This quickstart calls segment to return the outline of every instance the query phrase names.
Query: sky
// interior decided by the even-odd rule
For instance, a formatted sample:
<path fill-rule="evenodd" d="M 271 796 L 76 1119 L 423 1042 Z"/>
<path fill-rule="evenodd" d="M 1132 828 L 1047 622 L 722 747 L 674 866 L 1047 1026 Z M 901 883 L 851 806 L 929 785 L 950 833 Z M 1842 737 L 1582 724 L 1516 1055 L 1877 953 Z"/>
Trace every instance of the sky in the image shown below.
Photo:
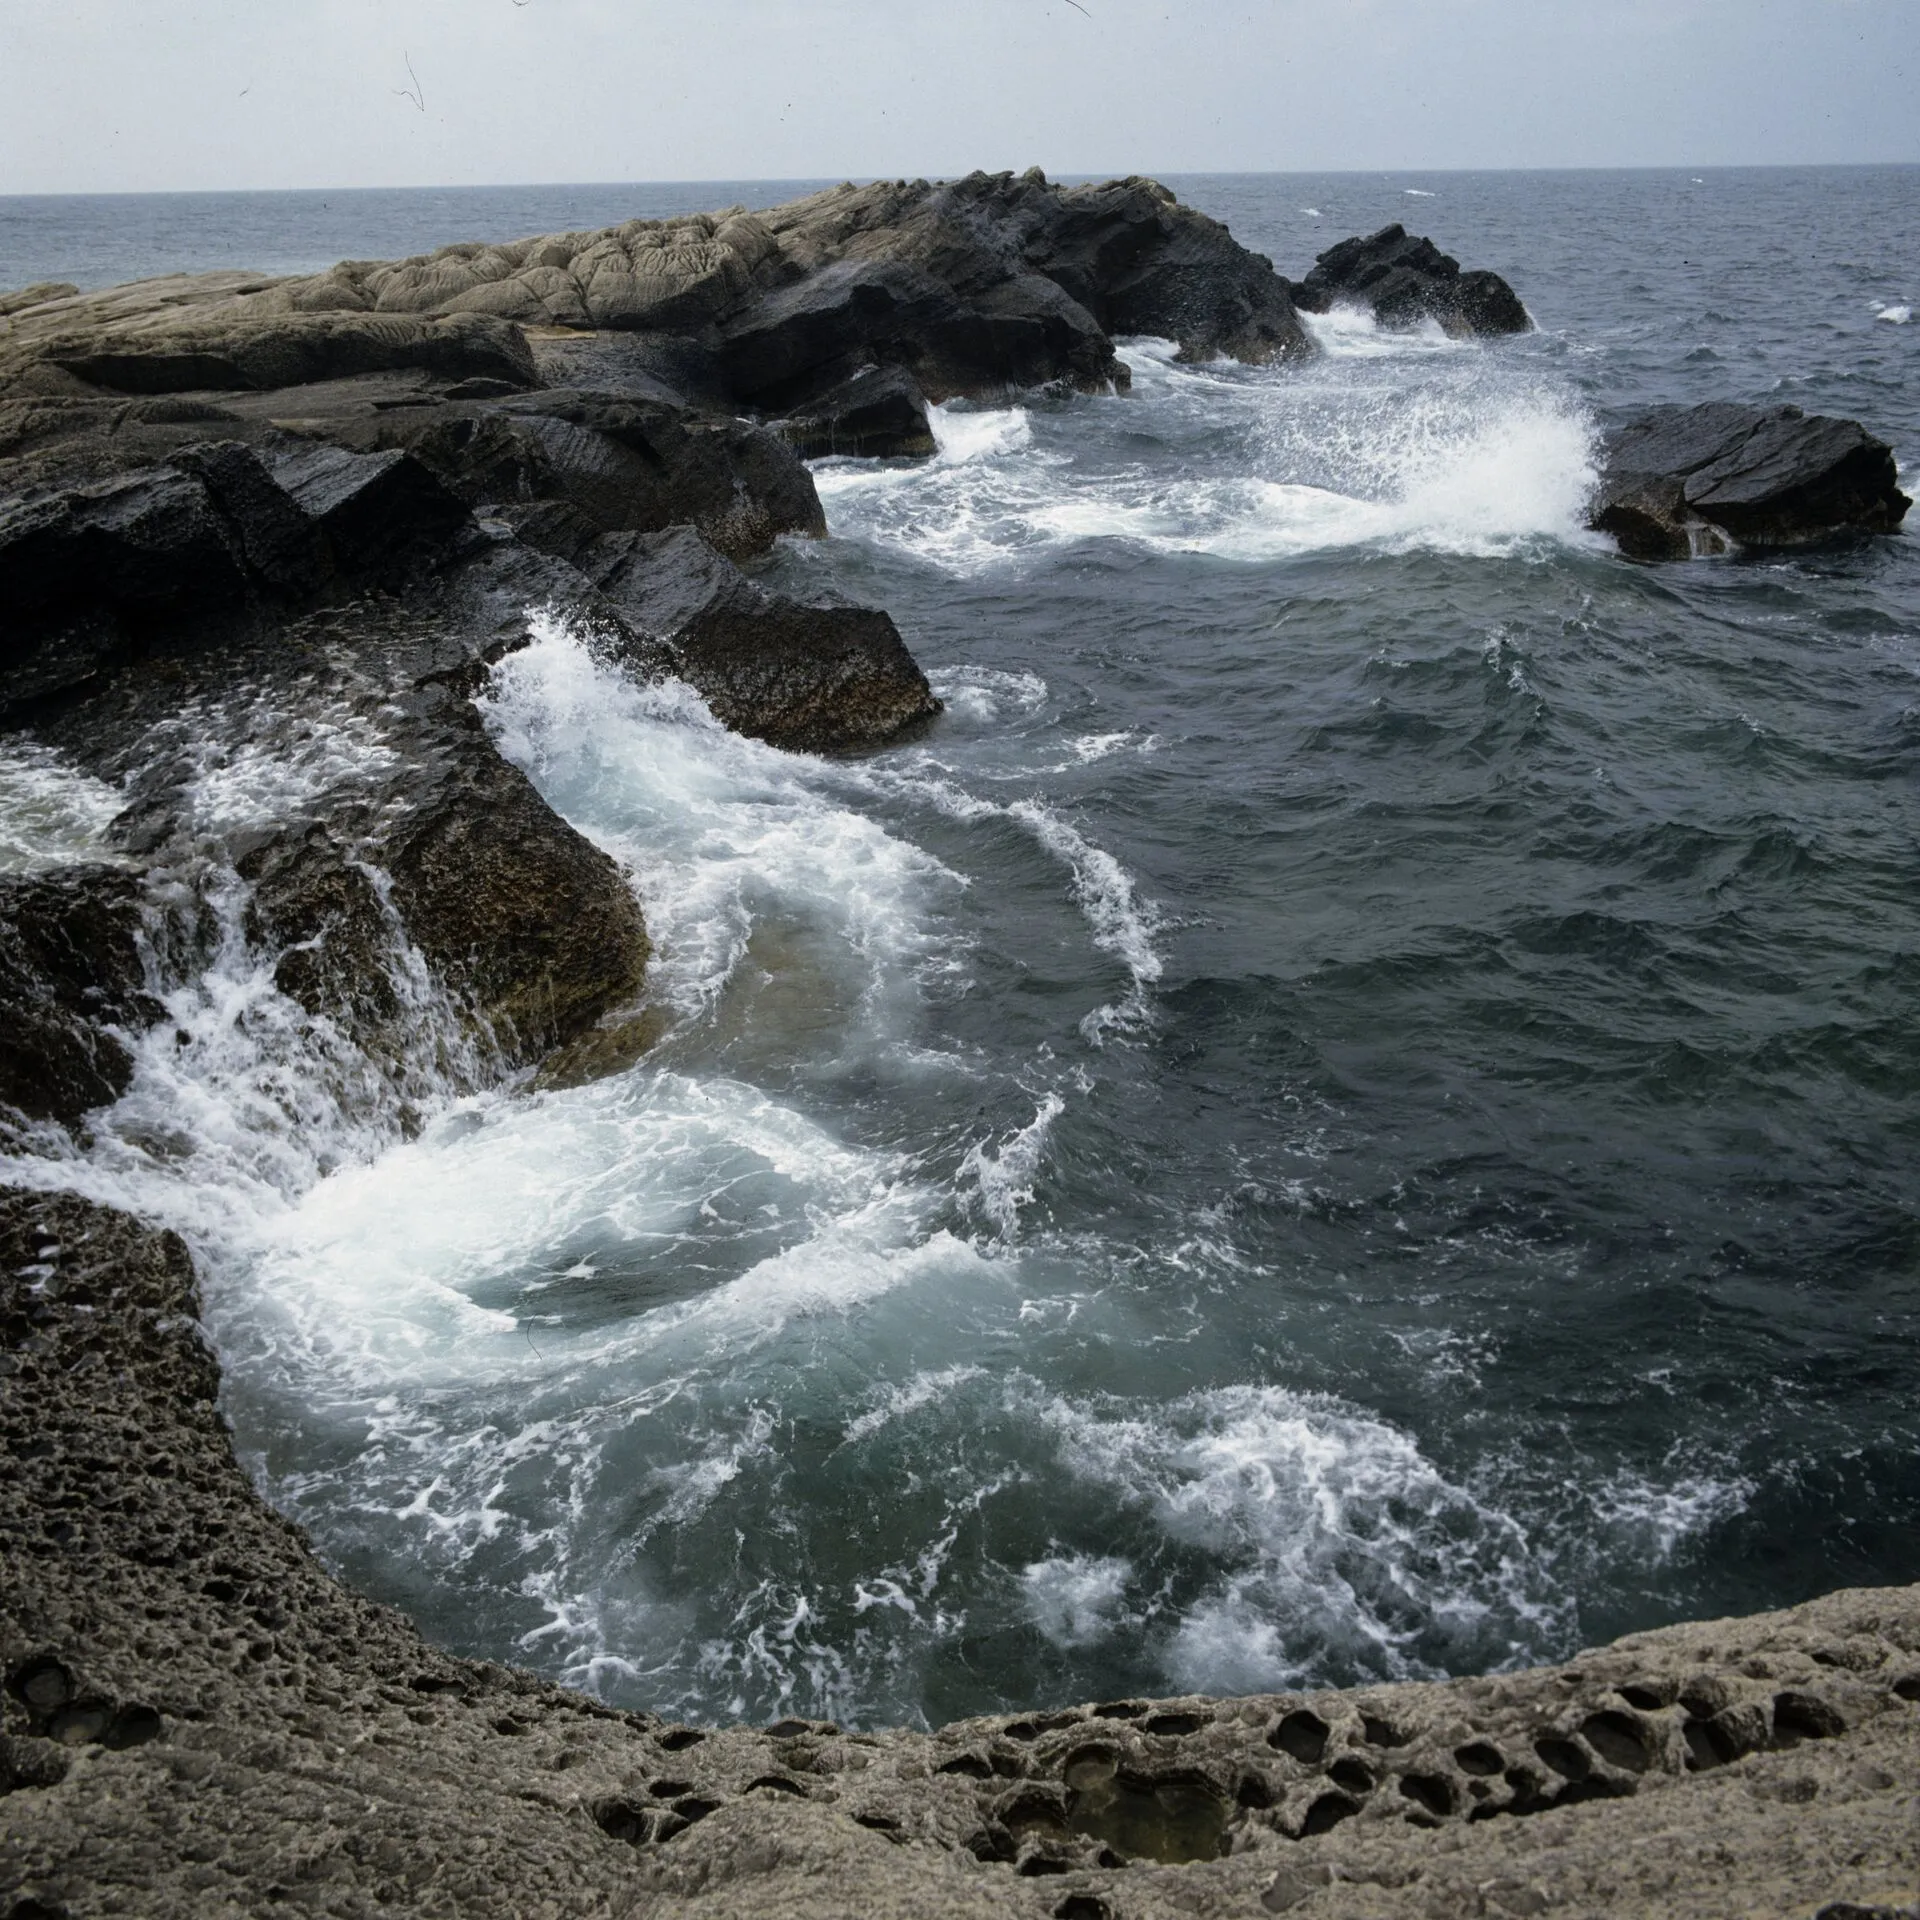
<path fill-rule="evenodd" d="M 0 0 L 0 193 L 943 175 L 1037 164 L 1058 174 L 1664 165 L 1685 166 L 1920 161 L 1920 0 L 1181 0 L 700 0 L 203 0 Z"/>

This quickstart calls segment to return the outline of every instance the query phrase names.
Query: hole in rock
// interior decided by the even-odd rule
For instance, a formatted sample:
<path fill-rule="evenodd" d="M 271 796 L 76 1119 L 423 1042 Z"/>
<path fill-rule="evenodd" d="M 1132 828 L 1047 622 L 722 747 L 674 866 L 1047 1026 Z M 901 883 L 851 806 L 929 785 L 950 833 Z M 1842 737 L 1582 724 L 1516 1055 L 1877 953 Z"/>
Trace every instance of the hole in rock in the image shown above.
<path fill-rule="evenodd" d="M 1683 1734 L 1688 1753 L 1687 1764 L 1690 1771 L 1702 1771 L 1728 1764 L 1741 1756 L 1742 1745 L 1725 1725 L 1716 1720 L 1691 1718 L 1684 1723 Z"/>
<path fill-rule="evenodd" d="M 1406 1744 L 1408 1736 L 1388 1722 L 1372 1715 L 1362 1715 L 1363 1738 L 1367 1744 L 1384 1748 L 1393 1748 Z"/>
<path fill-rule="evenodd" d="M 1264 1777 L 1256 1774 L 1248 1774 L 1241 1779 L 1236 1794 L 1236 1802 L 1241 1808 L 1251 1810 L 1267 1810 L 1277 1805 L 1281 1796 Z"/>
<path fill-rule="evenodd" d="M 1001 1811 L 1000 1818 L 1005 1825 L 1016 1832 L 1044 1831 L 1057 1833 L 1066 1831 L 1067 1822 L 1065 1806 L 1050 1793 L 1031 1791 L 1022 1795 Z"/>
<path fill-rule="evenodd" d="M 1317 1765 L 1324 1756 L 1330 1735 L 1330 1728 L 1318 1715 L 1303 1709 L 1286 1715 L 1268 1736 L 1269 1745 L 1307 1766 Z"/>
<path fill-rule="evenodd" d="M 991 1779 L 994 1775 L 994 1768 L 983 1756 L 968 1753 L 960 1755 L 936 1768 L 936 1772 L 943 1775 L 956 1775 L 981 1780 Z"/>
<path fill-rule="evenodd" d="M 59 1661 L 48 1657 L 40 1657 L 26 1662 L 15 1669 L 9 1680 L 10 1689 L 30 1708 L 39 1713 L 49 1713 L 63 1706 L 72 1699 L 75 1690 L 72 1675 Z"/>
<path fill-rule="evenodd" d="M 1011 1863 L 1015 1856 L 1015 1843 L 1010 1835 L 1000 1829 L 983 1829 L 975 1834 L 966 1844 L 969 1851 L 984 1863 Z"/>
<path fill-rule="evenodd" d="M 1329 1832 L 1343 1821 L 1359 1813 L 1359 1804 L 1343 1794 L 1328 1793 L 1315 1800 L 1308 1810 L 1301 1828 L 1301 1838 L 1317 1836 Z"/>
<path fill-rule="evenodd" d="M 1776 1695 L 1773 1706 L 1774 1744 L 1787 1745 L 1802 1740 L 1819 1740 L 1837 1737 L 1847 1732 L 1847 1723 L 1837 1709 L 1819 1696 L 1789 1691 Z"/>
<path fill-rule="evenodd" d="M 122 1708 L 114 1717 L 101 1739 L 109 1749 L 125 1750 L 141 1746 L 159 1738 L 163 1730 L 162 1718 L 156 1710 L 142 1705 L 133 1705 Z"/>
<path fill-rule="evenodd" d="M 592 1817 L 603 1832 L 615 1840 L 631 1844 L 641 1844 L 649 1833 L 649 1821 L 645 1810 L 628 1801 L 617 1799 L 606 1799 L 596 1802 L 591 1809 Z"/>
<path fill-rule="evenodd" d="M 1062 1771 L 1062 1777 L 1069 1789 L 1078 1792 L 1094 1791 L 1109 1782 L 1118 1770 L 1118 1755 L 1112 1748 L 1090 1747 L 1077 1750 L 1068 1756 Z"/>
<path fill-rule="evenodd" d="M 1032 1741 L 1038 1737 L 1040 1730 L 1036 1725 L 1030 1722 L 1014 1722 L 1001 1730 L 1004 1737 L 1024 1742 Z"/>
<path fill-rule="evenodd" d="M 658 1744 L 664 1751 L 679 1752 L 702 1742 L 707 1737 L 702 1730 L 684 1727 L 677 1727 L 666 1730 L 658 1738 Z"/>
<path fill-rule="evenodd" d="M 1220 1856 L 1230 1813 L 1229 1805 L 1210 1781 L 1199 1775 L 1146 1776 L 1119 1773 L 1071 1795 L 1067 1821 L 1072 1830 L 1110 1846 L 1122 1856 L 1176 1865 Z"/>
<path fill-rule="evenodd" d="M 749 1792 L 763 1788 L 792 1796 L 805 1797 L 805 1789 L 793 1780 L 778 1775 L 764 1775 L 749 1782 L 745 1790 Z"/>
<path fill-rule="evenodd" d="M 805 1721 L 792 1719 L 785 1719 L 767 1728 L 766 1732 L 769 1737 L 782 1739 L 791 1738 L 811 1732 L 811 1724 Z"/>
<path fill-rule="evenodd" d="M 1456 1763 L 1468 1774 L 1483 1777 L 1490 1777 L 1501 1772 L 1505 1764 L 1503 1754 L 1490 1743 L 1481 1741 L 1468 1743 L 1456 1749 L 1453 1756 Z"/>
<path fill-rule="evenodd" d="M 1092 1711 L 1099 1718 L 1127 1720 L 1139 1718 L 1146 1710 L 1143 1704 L 1136 1702 L 1110 1702 L 1096 1705 Z"/>
<path fill-rule="evenodd" d="M 1640 1723 L 1626 1713 L 1605 1711 L 1589 1716 L 1582 1724 L 1580 1734 L 1601 1758 L 1617 1768 L 1635 1773 L 1645 1773 L 1651 1761 L 1650 1745 L 1646 1731 Z"/>
<path fill-rule="evenodd" d="M 690 1825 L 717 1811 L 721 1803 L 700 1797 L 690 1797 L 676 1801 L 672 1809 L 673 1813 Z"/>
<path fill-rule="evenodd" d="M 1414 1772 L 1403 1777 L 1400 1782 L 1400 1793 L 1436 1817 L 1448 1817 L 1454 1812 L 1456 1803 L 1452 1783 L 1444 1776 Z"/>
<path fill-rule="evenodd" d="M 1053 1920 L 1112 1920 L 1111 1910 L 1104 1901 L 1090 1894 L 1073 1894 L 1061 1901 L 1053 1910 Z"/>
<path fill-rule="evenodd" d="M 1920 1673 L 1902 1678 L 1895 1682 L 1892 1691 L 1900 1698 L 1909 1702 L 1920 1703 Z"/>
<path fill-rule="evenodd" d="M 1032 1854 L 1018 1862 L 1017 1871 L 1022 1877 L 1036 1877 L 1062 1875 L 1071 1870 L 1070 1863 L 1045 1854 Z"/>
<path fill-rule="evenodd" d="M 1585 1780 L 1591 1774 L 1591 1763 L 1584 1751 L 1572 1742 L 1563 1738 L 1547 1737 L 1535 1742 L 1535 1752 L 1548 1767 L 1568 1781 L 1577 1782 Z"/>
<path fill-rule="evenodd" d="M 676 1800 L 694 1792 L 693 1783 L 664 1779 L 653 1782 L 648 1789 L 649 1794 L 656 1799 L 666 1801 Z"/>
<path fill-rule="evenodd" d="M 897 1835 L 901 1830 L 901 1823 L 897 1820 L 885 1815 L 867 1813 L 859 1813 L 852 1816 L 856 1824 L 887 1835 Z"/>
<path fill-rule="evenodd" d="M 62 1744 L 76 1745 L 98 1741 L 103 1737 L 113 1717 L 113 1710 L 107 1703 L 82 1701 L 63 1707 L 51 1716 L 48 1726 L 49 1737 Z"/>
<path fill-rule="evenodd" d="M 1150 1734 L 1162 1736 L 1181 1737 L 1197 1732 L 1206 1723 L 1200 1716 L 1182 1712 L 1168 1712 L 1151 1716 L 1143 1722 L 1144 1730 Z"/>
<path fill-rule="evenodd" d="M 1344 1758 L 1328 1769 L 1328 1777 L 1336 1784 L 1357 1796 L 1364 1796 L 1373 1790 L 1375 1779 L 1371 1770 L 1357 1759 Z"/>
<path fill-rule="evenodd" d="M 1621 1696 L 1630 1706 L 1645 1711 L 1657 1711 L 1673 1703 L 1674 1692 L 1671 1686 L 1659 1687 L 1648 1685 L 1626 1685 L 1617 1689 Z"/>

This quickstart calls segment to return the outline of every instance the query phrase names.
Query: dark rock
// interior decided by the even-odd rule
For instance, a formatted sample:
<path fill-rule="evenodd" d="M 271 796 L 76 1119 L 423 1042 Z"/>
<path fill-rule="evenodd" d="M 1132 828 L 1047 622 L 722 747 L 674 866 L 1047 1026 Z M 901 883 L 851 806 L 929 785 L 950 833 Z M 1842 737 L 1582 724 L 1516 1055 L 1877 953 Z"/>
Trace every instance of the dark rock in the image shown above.
<path fill-rule="evenodd" d="M 719 333 L 718 357 L 729 388 L 741 401 L 766 411 L 785 411 L 839 384 L 870 362 L 907 365 L 928 398 L 997 394 L 1059 381 L 1088 392 L 1125 384 L 1128 376 L 1093 316 L 1044 275 L 1002 268 L 990 286 L 966 299 L 919 265 L 900 260 L 860 258 L 832 263 L 757 301 Z"/>
<path fill-rule="evenodd" d="M 10 615 L 9 630 L 23 617 L 99 604 L 136 612 L 179 614 L 232 602 L 245 592 L 245 576 L 224 524 L 198 480 L 181 472 L 158 470 L 132 474 L 85 489 L 0 506 L 0 603 Z M 13 650 L 0 641 L 0 671 Z"/>
<path fill-rule="evenodd" d="M 1489 270 L 1466 271 L 1427 238 L 1411 236 L 1397 222 L 1366 238 L 1352 237 L 1321 253 L 1305 280 L 1292 285 L 1293 302 L 1303 311 L 1325 312 L 1337 304 L 1367 307 L 1383 327 L 1409 328 L 1431 318 L 1449 333 L 1461 336 L 1512 334 L 1531 330 L 1531 321 L 1509 283 Z"/>
<path fill-rule="evenodd" d="M 941 708 L 887 613 L 846 605 L 807 606 L 763 591 L 688 529 L 665 534 L 608 539 L 587 566 L 591 577 L 646 644 L 633 663 L 643 671 L 665 669 L 694 685 L 724 726 L 790 750 L 829 753 L 879 746 L 937 714 Z"/>
<path fill-rule="evenodd" d="M 170 457 L 170 465 L 200 481 L 223 520 L 247 570 L 260 585 L 293 598 L 309 595 L 324 586 L 333 572 L 333 556 L 320 522 L 284 488 L 253 449 L 237 441 L 195 443 Z"/>
<path fill-rule="evenodd" d="M 1623 553 L 1638 559 L 1673 559 L 1743 547 L 1761 549 L 1803 546 L 1849 535 L 1893 533 L 1912 502 L 1899 490 L 1893 451 L 1855 421 L 1804 413 L 1794 406 L 1764 408 L 1720 402 L 1652 409 L 1609 439 L 1601 482 L 1590 510 L 1590 525 L 1615 537 Z"/>
<path fill-rule="evenodd" d="M 90 864 L 34 875 L 0 875 L 0 1094 L 0 1103 L 30 1120 L 53 1120 L 72 1127 L 86 1111 L 117 1099 L 131 1078 L 132 1058 L 119 1032 L 149 1025 L 161 1009 L 147 994 L 140 946 L 142 886 L 138 875 L 124 868 Z"/>
<path fill-rule="evenodd" d="M 779 422 L 780 435 L 805 459 L 839 456 L 874 458 L 923 456 L 937 451 L 924 398 L 913 376 L 901 368 L 868 368 L 810 402 L 806 409 Z"/>
<path fill-rule="evenodd" d="M 272 477 L 323 536 L 335 560 L 348 575 L 373 576 L 413 555 L 437 549 L 470 521 L 467 507 L 425 464 L 400 450 L 361 455 L 333 447 L 318 447 L 277 460 Z"/>

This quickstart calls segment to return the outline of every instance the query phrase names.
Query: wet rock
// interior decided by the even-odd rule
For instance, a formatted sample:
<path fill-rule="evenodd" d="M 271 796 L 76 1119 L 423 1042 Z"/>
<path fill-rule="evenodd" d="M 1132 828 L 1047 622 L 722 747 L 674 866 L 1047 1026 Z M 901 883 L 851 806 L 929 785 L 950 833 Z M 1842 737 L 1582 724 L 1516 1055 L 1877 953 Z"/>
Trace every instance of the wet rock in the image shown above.
<path fill-rule="evenodd" d="M 1300 310 L 1321 313 L 1337 305 L 1363 306 L 1386 328 L 1410 328 L 1430 319 L 1459 336 L 1512 334 L 1530 330 L 1532 324 L 1512 287 L 1497 274 L 1486 270 L 1462 271 L 1457 260 L 1441 252 L 1431 239 L 1409 235 L 1397 222 L 1370 236 L 1350 238 L 1321 253 L 1305 279 L 1292 285 L 1293 300 Z"/>
<path fill-rule="evenodd" d="M 147 995 L 140 945 L 142 890 L 137 876 L 123 868 L 91 864 L 35 875 L 0 875 L 0 1080 L 0 1104 L 27 1118 L 75 1126 L 87 1111 L 115 1100 L 131 1079 L 132 1059 L 122 1035 L 151 1024 L 161 1010 Z"/>
<path fill-rule="evenodd" d="M 286 456 L 275 462 L 273 479 L 321 536 L 343 572 L 358 578 L 374 577 L 414 556 L 431 554 L 469 523 L 468 507 L 425 464 L 399 449 L 365 455 L 325 446 Z"/>
<path fill-rule="evenodd" d="M 937 451 L 924 398 L 911 374 L 900 368 L 869 368 L 812 400 L 805 409 L 779 422 L 779 433 L 806 460 L 834 456 L 873 458 L 925 456 Z"/>
<path fill-rule="evenodd" d="M 941 708 L 887 613 L 846 605 L 806 605 L 765 592 L 688 529 L 663 534 L 606 541 L 586 566 L 592 578 L 645 644 L 633 659 L 640 671 L 665 669 L 695 686 L 724 726 L 791 750 L 830 753 L 879 746 L 937 714 Z"/>
<path fill-rule="evenodd" d="M 1804 413 L 1793 405 L 1770 408 L 1717 402 L 1651 409 L 1613 435 L 1606 446 L 1604 471 L 1588 517 L 1592 526 L 1613 536 L 1628 557 L 1658 561 L 1743 548 L 1765 549 L 1804 546 L 1850 535 L 1891 533 L 1899 527 L 1911 502 L 1899 489 L 1893 451 L 1856 421 Z"/>

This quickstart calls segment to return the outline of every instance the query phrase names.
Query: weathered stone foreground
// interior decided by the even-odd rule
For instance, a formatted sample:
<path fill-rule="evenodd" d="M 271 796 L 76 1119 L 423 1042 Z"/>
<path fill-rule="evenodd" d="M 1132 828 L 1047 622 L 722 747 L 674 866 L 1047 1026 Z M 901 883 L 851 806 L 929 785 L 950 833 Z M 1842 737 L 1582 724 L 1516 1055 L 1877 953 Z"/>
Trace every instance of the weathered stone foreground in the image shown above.
<path fill-rule="evenodd" d="M 198 1328 L 192 1263 L 178 1239 L 77 1199 L 9 1191 L 0 1195 L 0 1887 L 8 1920 L 50 1915 L 623 1916 L 1049 1916 L 1053 1920 L 1231 1915 L 1810 1915 L 1830 1901 L 1898 1905 L 1920 1892 L 1920 1588 L 1843 1593 L 1786 1613 L 1643 1634 L 1556 1669 L 1453 1683 L 1239 1700 L 1121 1701 L 917 1733 L 856 1734 L 794 1720 L 759 1732 L 671 1726 L 427 1646 L 401 1615 L 346 1592 L 251 1488 L 216 1408 L 219 1368 Z"/>

